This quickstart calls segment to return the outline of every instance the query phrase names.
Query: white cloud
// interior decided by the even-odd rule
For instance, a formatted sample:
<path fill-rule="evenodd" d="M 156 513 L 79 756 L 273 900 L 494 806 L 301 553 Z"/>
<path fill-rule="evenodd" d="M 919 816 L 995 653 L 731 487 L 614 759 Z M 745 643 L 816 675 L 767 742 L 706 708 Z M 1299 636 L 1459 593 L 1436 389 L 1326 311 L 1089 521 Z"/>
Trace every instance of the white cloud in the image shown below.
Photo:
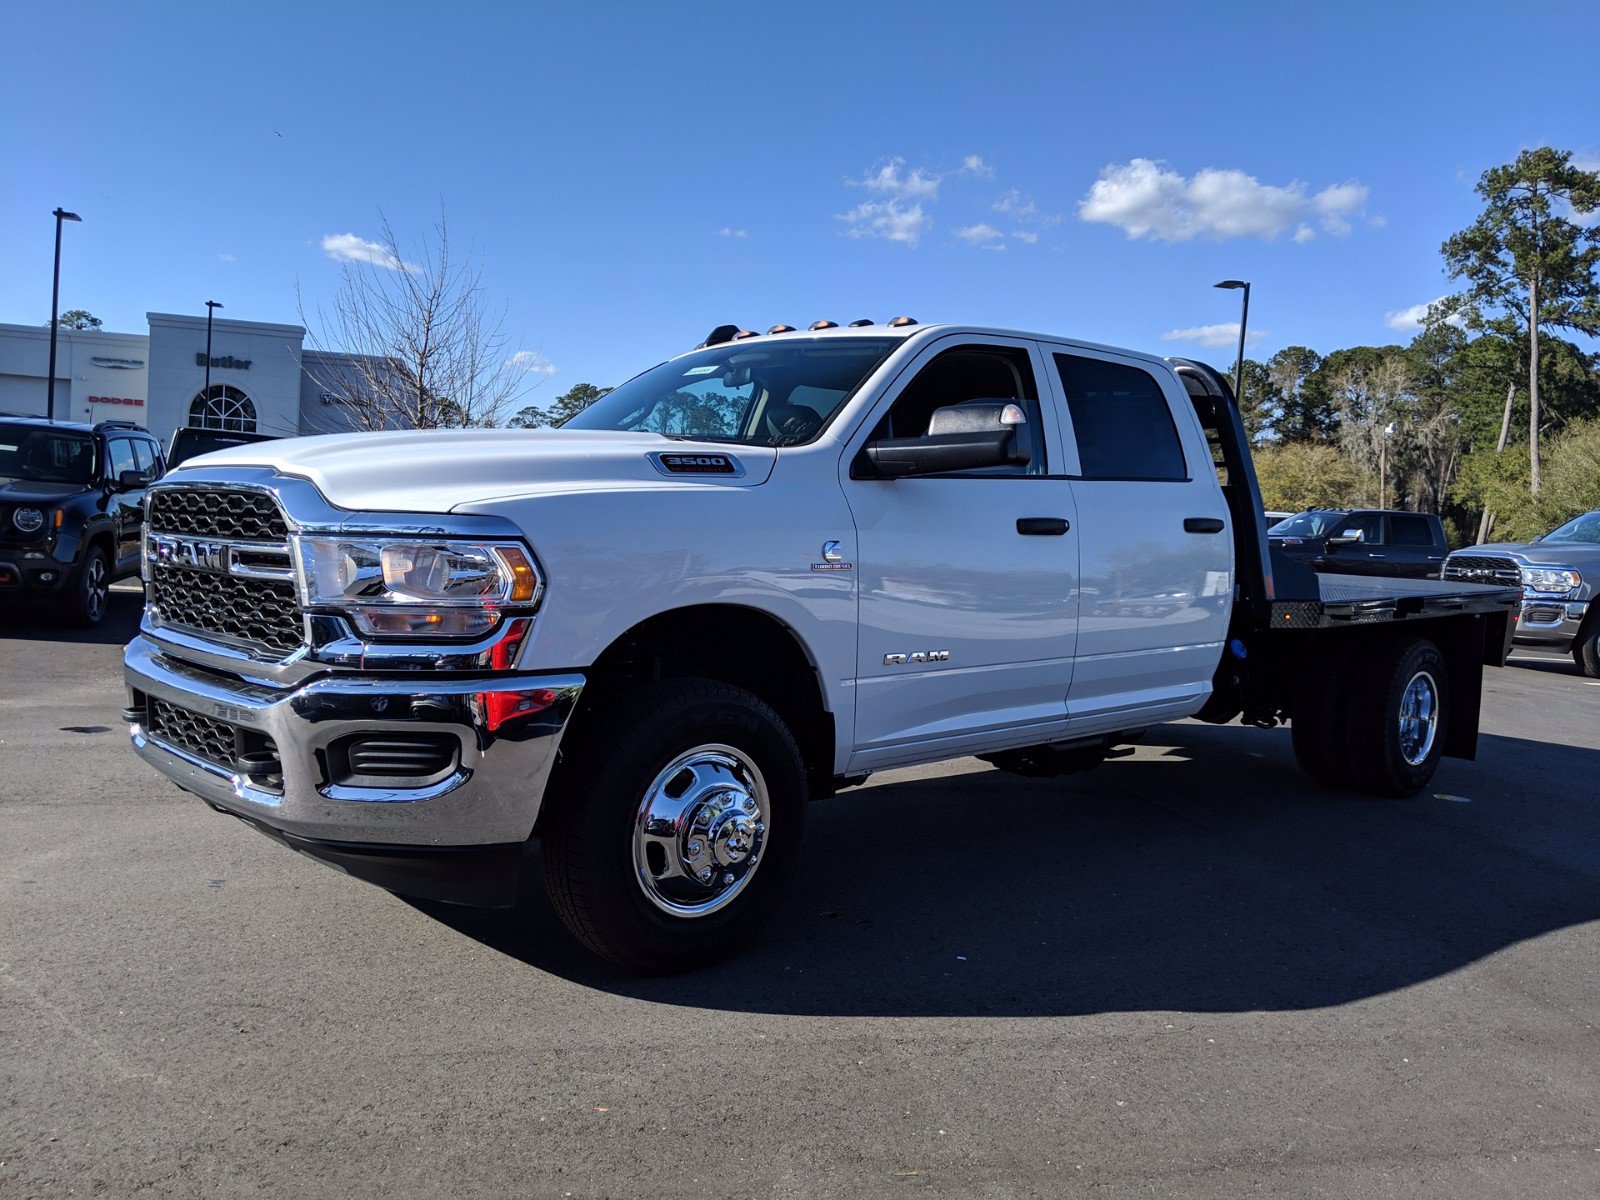
<path fill-rule="evenodd" d="M 848 185 L 864 187 L 869 191 L 908 201 L 937 199 L 941 176 L 926 174 L 920 167 L 903 174 L 905 159 L 893 156 L 860 180 L 847 180 Z"/>
<path fill-rule="evenodd" d="M 227 253 L 219 253 L 218 256 L 219 261 L 228 262 L 235 262 L 236 258 L 233 254 Z"/>
<path fill-rule="evenodd" d="M 1123 165 L 1109 164 L 1078 206 L 1082 220 L 1115 225 L 1132 238 L 1178 242 L 1198 237 L 1215 241 L 1249 237 L 1271 240 L 1293 229 L 1295 241 L 1307 241 L 1316 236 L 1311 221 L 1335 237 L 1350 233 L 1352 217 L 1363 215 L 1370 189 L 1356 183 L 1335 184 L 1309 197 L 1305 184 L 1295 181 L 1283 187 L 1265 184 L 1241 171 L 1206 168 L 1187 178 L 1152 159 L 1136 158 Z"/>
<path fill-rule="evenodd" d="M 968 227 L 955 229 L 955 236 L 964 240 L 970 245 L 991 250 L 1004 250 L 1005 245 L 1002 231 L 986 223 L 980 223 Z"/>
<path fill-rule="evenodd" d="M 363 239 L 352 233 L 336 235 L 325 235 L 321 240 L 321 247 L 330 259 L 342 262 L 359 262 L 412 273 L 418 269 L 415 265 L 394 257 L 379 243 Z"/>
<path fill-rule="evenodd" d="M 992 203 L 992 209 L 1021 223 L 1034 224 L 1044 227 L 1050 227 L 1060 223 L 1061 219 L 1059 215 L 1041 211 L 1032 197 L 1016 188 L 1010 188 Z"/>
<path fill-rule="evenodd" d="M 1018 240 L 1028 245 L 1033 245 L 1037 244 L 1039 236 L 1035 231 L 1018 230 L 1012 232 L 1010 236 L 1014 239 Z"/>
<path fill-rule="evenodd" d="M 512 355 L 508 362 L 511 367 L 533 374 L 548 377 L 558 373 L 558 369 L 549 358 L 539 352 L 527 350 L 519 350 Z"/>
<path fill-rule="evenodd" d="M 1240 326 L 1236 323 L 1220 323 L 1200 326 L 1169 330 L 1160 335 L 1163 340 L 1190 343 L 1212 348 L 1237 347 Z M 1266 331 L 1250 330 L 1246 336 L 1247 345 L 1266 339 Z"/>
<path fill-rule="evenodd" d="M 1385 316 L 1384 322 L 1387 327 L 1398 332 L 1412 332 L 1420 329 L 1425 325 L 1429 310 L 1434 305 L 1441 303 L 1446 297 L 1440 297 L 1434 301 L 1410 306 L 1405 308 L 1388 312 Z M 1465 317 L 1458 312 L 1446 320 L 1446 323 L 1461 329 L 1465 327 Z"/>
<path fill-rule="evenodd" d="M 1316 232 L 1309 224 L 1301 223 L 1297 227 L 1292 239 L 1297 244 L 1303 244 L 1315 240 L 1317 236 Z"/>
<path fill-rule="evenodd" d="M 994 169 L 978 155 L 968 155 L 964 159 L 958 174 L 965 174 L 984 179 L 993 179 L 995 174 Z"/>
<path fill-rule="evenodd" d="M 747 231 L 743 228 L 738 229 L 725 226 L 717 231 L 720 236 L 738 239 L 743 239 L 747 238 Z"/>
<path fill-rule="evenodd" d="M 932 227 L 933 222 L 920 203 L 909 203 L 897 197 L 881 202 L 871 201 L 863 202 L 847 213 L 838 215 L 838 219 L 847 223 L 846 235 L 855 238 L 877 237 L 914 247 Z"/>

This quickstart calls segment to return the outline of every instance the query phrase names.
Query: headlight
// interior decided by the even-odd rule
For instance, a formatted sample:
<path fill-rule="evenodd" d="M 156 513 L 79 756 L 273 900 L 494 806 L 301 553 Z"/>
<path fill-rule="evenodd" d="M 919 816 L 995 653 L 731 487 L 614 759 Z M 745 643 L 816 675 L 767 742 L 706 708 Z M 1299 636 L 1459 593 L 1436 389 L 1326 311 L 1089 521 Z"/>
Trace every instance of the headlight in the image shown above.
<path fill-rule="evenodd" d="M 369 536 L 343 537 L 303 536 L 297 542 L 306 604 L 330 606 L 349 614 L 363 632 L 379 635 L 474 636 L 494 628 L 504 607 L 530 605 L 537 599 L 541 583 L 527 551 L 513 543 L 444 540 L 430 541 Z"/>
<path fill-rule="evenodd" d="M 1582 577 L 1578 571 L 1562 567 L 1523 567 L 1521 573 L 1524 586 L 1529 591 L 1550 594 L 1561 594 L 1574 590 L 1581 585 Z"/>
<path fill-rule="evenodd" d="M 37 532 L 43 526 L 45 518 L 42 510 L 32 507 L 19 507 L 12 513 L 12 520 L 18 530 L 27 533 Z"/>

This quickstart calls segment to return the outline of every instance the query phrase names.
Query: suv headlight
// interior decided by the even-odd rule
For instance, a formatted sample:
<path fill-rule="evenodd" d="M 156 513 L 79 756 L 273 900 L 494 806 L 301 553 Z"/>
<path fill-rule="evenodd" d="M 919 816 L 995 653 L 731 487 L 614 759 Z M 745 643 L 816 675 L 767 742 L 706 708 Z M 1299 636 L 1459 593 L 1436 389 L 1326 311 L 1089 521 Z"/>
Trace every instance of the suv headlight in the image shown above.
<path fill-rule="evenodd" d="M 1559 567 L 1523 567 L 1521 573 L 1524 587 L 1530 591 L 1546 594 L 1563 594 L 1574 590 L 1582 584 L 1582 578 L 1579 572 L 1571 568 Z"/>
<path fill-rule="evenodd" d="M 531 607 L 539 596 L 541 582 L 529 554 L 516 543 L 467 541 L 455 539 L 426 540 L 359 535 L 350 537 L 300 536 L 297 541 L 304 600 L 308 605 L 333 607 L 351 616 L 362 632 L 382 636 L 418 636 L 463 637 L 486 633 L 496 625 L 505 606 Z"/>
<path fill-rule="evenodd" d="M 44 512 L 40 509 L 35 507 L 18 507 L 12 514 L 12 521 L 18 530 L 25 533 L 31 533 L 36 532 L 43 527 L 45 520 Z"/>

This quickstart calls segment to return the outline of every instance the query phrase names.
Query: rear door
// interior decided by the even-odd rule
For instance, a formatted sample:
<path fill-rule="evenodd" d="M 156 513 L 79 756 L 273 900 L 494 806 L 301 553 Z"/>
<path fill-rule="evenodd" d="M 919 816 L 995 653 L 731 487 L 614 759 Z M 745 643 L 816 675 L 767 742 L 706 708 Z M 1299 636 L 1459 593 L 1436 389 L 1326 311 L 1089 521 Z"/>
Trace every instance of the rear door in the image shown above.
<path fill-rule="evenodd" d="M 1388 515 L 1387 555 L 1388 573 L 1411 578 L 1431 578 L 1439 575 L 1444 556 L 1444 548 L 1435 527 L 1435 520 L 1420 514 L 1392 513 Z"/>
<path fill-rule="evenodd" d="M 1068 699 L 1069 733 L 1106 731 L 1192 714 L 1207 697 L 1226 635 L 1233 594 L 1233 547 L 1229 514 L 1199 421 L 1179 380 L 1163 366 L 1102 351 L 1046 345 L 1051 388 L 1064 429 L 1077 518 L 1079 647 Z"/>
<path fill-rule="evenodd" d="M 1054 471 L 1058 433 L 1041 402 L 1043 365 L 1033 344 L 1016 338 L 949 338 L 935 342 L 915 357 L 846 446 L 840 476 L 858 531 L 859 622 L 854 770 L 1047 741 L 1064 732 L 1077 622 L 1075 520 L 1071 485 Z M 874 437 L 915 437 L 925 433 L 934 409 L 981 399 L 1013 400 L 1024 410 L 1032 455 L 1028 465 L 896 479 L 867 478 L 855 465 L 863 445 Z"/>

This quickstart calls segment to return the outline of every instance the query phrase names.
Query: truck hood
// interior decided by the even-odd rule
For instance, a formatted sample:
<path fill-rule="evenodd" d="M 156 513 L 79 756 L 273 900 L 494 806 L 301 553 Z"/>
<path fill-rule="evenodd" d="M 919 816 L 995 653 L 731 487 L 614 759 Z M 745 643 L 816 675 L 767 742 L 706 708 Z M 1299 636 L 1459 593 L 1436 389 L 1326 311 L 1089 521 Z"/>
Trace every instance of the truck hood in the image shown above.
<path fill-rule="evenodd" d="M 1465 555 L 1496 556 L 1510 558 L 1521 565 L 1536 566 L 1560 566 L 1589 567 L 1591 571 L 1600 567 L 1600 545 L 1578 542 L 1549 542 L 1545 543 L 1510 543 L 1477 545 L 1452 552 L 1452 556 Z"/>
<path fill-rule="evenodd" d="M 276 440 L 211 452 L 189 460 L 167 478 L 180 480 L 187 470 L 261 466 L 311 481 L 332 505 L 350 510 L 442 513 L 463 505 L 548 492 L 756 485 L 768 478 L 777 454 L 769 448 L 676 440 L 652 433 L 544 430 L 436 430 L 344 434 Z M 742 468 L 742 474 L 666 473 L 651 455 L 725 455 Z"/>

